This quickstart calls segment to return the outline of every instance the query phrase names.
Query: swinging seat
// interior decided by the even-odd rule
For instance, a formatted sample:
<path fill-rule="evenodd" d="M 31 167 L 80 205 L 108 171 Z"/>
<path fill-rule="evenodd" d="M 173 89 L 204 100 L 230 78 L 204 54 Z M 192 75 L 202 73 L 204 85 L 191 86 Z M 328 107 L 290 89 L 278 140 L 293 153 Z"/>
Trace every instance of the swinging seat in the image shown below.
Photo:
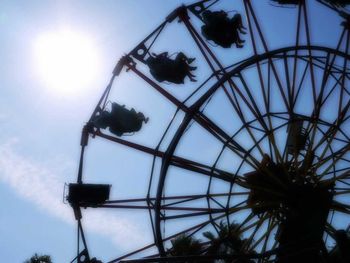
<path fill-rule="evenodd" d="M 69 193 L 67 199 L 69 203 L 73 206 L 84 207 L 93 207 L 102 204 L 109 199 L 110 189 L 111 185 L 101 184 L 69 184 Z"/>
<path fill-rule="evenodd" d="M 110 132 L 118 136 L 122 136 L 125 133 L 131 133 L 136 132 L 140 130 L 143 122 L 147 123 L 149 118 L 145 118 L 144 114 L 140 112 L 136 112 L 133 108 L 130 110 L 126 109 L 124 105 L 123 106 L 116 103 L 112 103 L 112 107 L 111 112 L 106 111 L 102 111 L 93 121 L 94 126 L 98 128 L 105 129 L 108 127 Z"/>
<path fill-rule="evenodd" d="M 159 54 L 152 54 L 148 59 L 147 57 L 146 63 L 150 69 L 150 73 L 157 81 L 161 82 L 166 81 L 171 82 L 177 84 L 183 84 L 186 77 L 188 77 L 192 82 L 196 81 L 191 71 L 195 70 L 196 68 L 189 65 L 196 59 L 192 58 L 188 58 L 183 52 L 178 53 L 175 59 L 171 59 L 166 52 Z"/>
<path fill-rule="evenodd" d="M 225 48 L 230 48 L 234 43 L 238 48 L 242 48 L 245 41 L 241 39 L 239 33 L 246 34 L 245 29 L 242 23 L 242 19 L 240 14 L 237 14 L 231 18 L 228 17 L 226 12 L 222 11 L 217 11 L 213 12 L 208 10 L 202 13 L 203 22 L 206 24 L 202 26 L 201 30 L 203 35 L 207 40 L 211 40 L 218 45 Z"/>

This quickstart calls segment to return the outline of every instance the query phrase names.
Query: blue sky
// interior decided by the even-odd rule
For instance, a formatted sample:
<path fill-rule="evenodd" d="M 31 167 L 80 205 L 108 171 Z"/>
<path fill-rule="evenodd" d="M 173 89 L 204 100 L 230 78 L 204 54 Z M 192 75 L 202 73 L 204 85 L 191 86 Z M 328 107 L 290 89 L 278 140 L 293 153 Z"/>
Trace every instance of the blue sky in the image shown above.
<path fill-rule="evenodd" d="M 36 252 L 51 255 L 55 262 L 67 262 L 74 257 L 76 246 L 76 228 L 71 208 L 62 202 L 64 182 L 75 182 L 78 164 L 80 133 L 110 77 L 115 64 L 122 55 L 128 52 L 161 22 L 176 7 L 185 1 L 164 0 L 140 1 L 135 0 L 121 1 L 13 1 L 1 0 L 0 5 L 0 35 L 1 47 L 0 82 L 1 86 L 0 107 L 0 195 L 2 206 L 0 213 L 0 253 L 3 262 L 21 262 Z M 112 195 L 117 198 L 134 197 L 144 197 L 151 164 L 151 158 L 135 151 L 97 139 L 89 145 L 84 177 L 89 182 L 109 183 L 113 185 Z M 111 259 L 117 255 L 153 241 L 147 214 L 142 212 L 124 211 L 110 213 L 106 211 L 89 211 L 84 222 L 93 254 L 104 260 Z M 155 146 L 176 108 L 132 74 L 124 74 L 114 85 L 111 99 L 144 112 L 150 119 L 149 125 L 131 140 L 151 147 Z M 72 83 L 62 82 L 67 76 L 55 73 L 56 79 L 49 81 L 43 77 L 37 41 L 49 35 L 59 35 L 66 31 L 84 40 L 93 56 L 92 71 L 83 71 L 77 63 L 75 87 L 57 87 L 56 83 Z M 293 28 L 293 10 L 276 9 L 268 5 L 268 1 L 254 1 L 257 12 L 264 20 L 264 29 L 271 49 L 293 44 Z M 312 3 L 310 15 L 314 43 L 334 47 L 340 31 L 340 19 L 330 11 Z M 180 24 L 172 23 L 156 45 L 155 50 L 173 52 L 184 50 L 193 56 L 200 58 L 199 51 L 194 48 L 189 36 Z M 182 150 L 195 159 L 206 161 L 218 151 L 216 143 L 195 129 L 184 140 Z M 218 50 L 218 55 L 226 66 L 252 55 L 252 50 L 247 36 L 247 45 L 243 50 Z M 170 188 L 168 192 L 189 193 L 195 189 L 202 193 L 206 181 L 193 176 L 185 186 L 175 181 L 176 190 Z M 177 87 L 165 86 L 178 97 L 183 98 L 198 84 L 185 86 Z M 197 59 L 199 81 L 204 80 L 210 71 L 201 60 Z M 241 1 L 234 1 L 233 6 L 226 0 L 216 9 L 242 10 Z M 203 142 L 208 142 L 206 154 L 197 155 L 189 150 L 199 148 Z M 202 136 L 202 140 L 192 141 L 196 136 Z M 179 124 L 182 120 L 180 115 L 175 123 Z M 201 25 L 194 19 L 195 26 Z M 67 65 L 73 62 L 66 61 Z"/>

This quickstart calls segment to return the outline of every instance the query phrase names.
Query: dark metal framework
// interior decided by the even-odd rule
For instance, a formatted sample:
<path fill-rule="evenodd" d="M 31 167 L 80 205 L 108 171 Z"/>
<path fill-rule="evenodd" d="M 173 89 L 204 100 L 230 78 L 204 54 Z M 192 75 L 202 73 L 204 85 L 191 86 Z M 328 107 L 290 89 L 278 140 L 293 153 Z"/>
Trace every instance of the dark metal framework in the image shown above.
<path fill-rule="evenodd" d="M 308 180 L 314 185 L 332 185 L 333 198 L 329 210 L 329 216 L 325 228 L 324 242 L 334 239 L 335 229 L 332 219 L 335 214 L 350 214 L 350 205 L 347 198 L 350 193 L 350 112 L 350 92 L 349 43 L 350 37 L 347 11 L 338 9 L 321 0 L 317 1 L 337 11 L 345 20 L 339 40 L 334 47 L 312 45 L 307 5 L 303 0 L 295 9 L 297 18 L 295 45 L 274 50 L 270 49 L 253 6 L 254 1 L 242 0 L 249 32 L 252 56 L 230 66 L 224 66 L 192 23 L 190 17 L 201 18 L 199 14 L 219 1 L 205 0 L 188 6 L 180 6 L 158 27 L 134 49 L 120 60 L 114 69 L 112 78 L 97 105 L 90 120 L 105 106 L 115 78 L 125 69 L 142 79 L 177 108 L 173 119 L 169 124 L 157 146 L 153 148 L 105 133 L 87 124 L 83 130 L 81 144 L 82 148 L 77 182 L 82 184 L 84 152 L 90 136 L 99 137 L 153 156 L 147 197 L 121 200 L 110 200 L 96 207 L 120 209 L 141 209 L 149 211 L 150 219 L 154 235 L 154 243 L 117 258 L 109 262 L 144 262 L 185 261 L 184 259 L 167 257 L 166 246 L 171 239 L 184 233 L 195 236 L 205 229 L 211 228 L 215 231 L 222 220 L 228 223 L 238 222 L 240 231 L 245 238 L 245 247 L 258 253 L 244 256 L 262 262 L 270 262 L 276 259 L 279 243 L 275 236 L 281 225 L 281 209 L 276 209 L 257 215 L 251 211 L 264 205 L 248 203 L 248 195 L 257 187 L 248 182 L 245 174 L 258 169 L 263 157 L 267 154 L 273 162 L 298 169 L 311 151 L 316 157 L 311 160 L 308 169 L 313 171 Z M 168 24 L 179 19 L 188 31 L 212 73 L 189 97 L 182 101 L 137 67 L 139 63 L 144 63 L 154 43 Z M 190 132 L 197 129 L 204 130 L 214 138 L 221 149 L 212 164 L 203 163 L 176 155 L 179 143 Z M 185 173 L 193 173 L 208 178 L 207 191 L 203 194 L 183 195 L 169 195 L 164 183 L 173 176 L 168 170 L 174 167 Z M 289 154 L 286 143 L 289 127 L 296 116 L 303 120 L 305 133 L 308 139 L 304 150 Z M 217 106 L 216 101 L 229 105 L 234 121 L 233 128 L 223 128 L 218 116 L 214 120 L 208 108 Z M 78 262 L 88 262 L 89 255 L 81 221 L 80 207 L 75 209 L 78 226 Z M 183 218 L 197 219 L 197 223 L 167 235 L 163 230 L 167 224 Z M 177 125 L 172 121 L 181 113 L 185 114 L 165 152 L 159 149 L 170 129 Z M 219 166 L 225 154 L 239 161 L 230 171 Z M 215 182 L 226 183 L 228 190 L 220 192 L 214 186 Z M 146 253 L 151 250 L 149 257 L 136 260 L 125 260 Z M 154 164 L 161 160 L 161 170 L 157 171 Z M 150 190 L 157 183 L 155 196 Z M 198 256 L 186 260 L 201 260 Z M 154 255 L 154 247 L 159 252 Z M 217 259 L 225 257 L 218 255 Z"/>

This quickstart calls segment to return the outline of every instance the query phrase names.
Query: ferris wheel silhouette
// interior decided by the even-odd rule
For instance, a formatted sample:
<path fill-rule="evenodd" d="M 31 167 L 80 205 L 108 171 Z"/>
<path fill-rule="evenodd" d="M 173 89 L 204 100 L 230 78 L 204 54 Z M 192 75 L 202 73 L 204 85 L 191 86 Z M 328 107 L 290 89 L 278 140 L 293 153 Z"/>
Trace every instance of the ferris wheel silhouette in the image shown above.
<path fill-rule="evenodd" d="M 277 13 L 292 12 L 293 18 L 285 33 L 293 40 L 277 48 L 263 28 L 265 17 L 259 16 L 255 4 L 262 1 L 244 0 L 232 1 L 232 9 L 240 5 L 243 11 L 229 12 L 214 8 L 220 0 L 205 0 L 175 9 L 156 29 L 120 60 L 114 69 L 111 79 L 83 130 L 81 142 L 81 154 L 77 182 L 69 185 L 68 200 L 72 207 L 78 224 L 78 255 L 72 262 L 101 262 L 90 255 L 82 224 L 82 208 L 142 209 L 148 211 L 154 242 L 108 262 L 196 262 L 222 260 L 233 262 L 333 262 L 334 258 L 341 257 L 345 260 L 349 255 L 342 247 L 349 239 L 346 224 L 340 229 L 334 223 L 336 216 L 350 214 L 350 153 L 350 119 L 349 60 L 350 22 L 347 1 L 270 0 L 271 10 Z M 149 178 L 144 197 L 109 199 L 110 185 L 83 183 L 85 149 L 94 137 L 125 146 L 119 150 L 132 149 L 154 158 L 145 175 Z M 173 118 L 163 126 L 164 130 L 156 145 L 151 148 L 147 142 L 141 143 L 125 136 L 140 133 L 155 121 L 150 116 L 112 100 L 112 91 L 121 74 L 131 74 L 166 99 L 164 103 L 175 109 Z M 312 41 L 313 29 L 308 9 L 310 4 L 327 6 L 330 12 L 337 12 L 343 19 L 339 38 L 334 40 L 334 45 L 317 45 Z M 178 50 L 175 54 L 155 48 L 157 42 L 169 25 L 176 23 L 187 31 L 198 56 L 189 55 L 186 50 Z M 200 239 L 200 250 L 197 254 L 175 254 L 175 244 L 179 238 Z M 219 236 L 227 229 L 226 238 L 233 238 L 236 245 L 228 251 L 212 250 L 215 233 Z M 216 53 L 231 50 L 246 51 L 247 56 L 228 63 Z M 203 63 L 208 67 L 210 74 L 203 78 L 199 68 Z M 186 178 L 195 175 L 201 183 Z M 186 85 L 186 92 L 175 85 Z"/>

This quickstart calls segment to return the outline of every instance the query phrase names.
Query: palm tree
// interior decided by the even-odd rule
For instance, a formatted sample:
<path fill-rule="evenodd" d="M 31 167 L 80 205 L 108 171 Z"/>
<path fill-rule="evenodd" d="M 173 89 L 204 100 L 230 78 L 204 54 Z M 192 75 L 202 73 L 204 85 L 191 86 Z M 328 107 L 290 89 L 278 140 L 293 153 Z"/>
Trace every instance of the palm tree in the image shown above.
<path fill-rule="evenodd" d="M 209 255 L 221 255 L 228 256 L 238 254 L 245 254 L 255 252 L 246 249 L 244 245 L 245 241 L 241 236 L 239 232 L 239 228 L 237 224 L 234 223 L 230 224 L 225 224 L 224 222 L 220 222 L 219 227 L 218 235 L 216 236 L 211 232 L 204 232 L 203 235 L 205 237 L 209 240 L 209 246 L 207 247 L 206 254 Z M 229 259 L 225 259 L 221 260 L 214 260 L 211 262 L 238 263 L 249 263 L 255 261 L 244 259 L 239 259 L 235 260 Z"/>
<path fill-rule="evenodd" d="M 169 256 L 193 256 L 200 255 L 203 251 L 203 246 L 200 240 L 196 239 L 195 237 L 184 234 L 178 236 L 171 240 L 172 247 L 171 248 L 167 250 Z"/>
<path fill-rule="evenodd" d="M 36 252 L 32 257 L 24 262 L 25 263 L 52 263 L 51 257 L 47 255 L 38 255 Z"/>

